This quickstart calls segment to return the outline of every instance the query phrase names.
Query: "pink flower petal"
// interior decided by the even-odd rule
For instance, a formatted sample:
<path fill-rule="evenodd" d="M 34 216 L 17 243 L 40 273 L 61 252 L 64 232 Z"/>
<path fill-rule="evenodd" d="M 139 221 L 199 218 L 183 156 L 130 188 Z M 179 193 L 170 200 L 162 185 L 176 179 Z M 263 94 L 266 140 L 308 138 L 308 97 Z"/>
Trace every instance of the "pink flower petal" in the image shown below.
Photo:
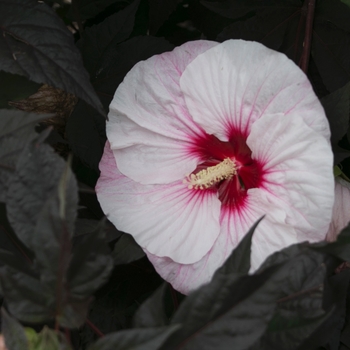
<path fill-rule="evenodd" d="M 188 145 L 196 135 L 202 135 L 204 132 L 202 128 L 194 122 L 187 109 L 179 83 L 180 78 L 185 68 L 196 56 L 219 44 L 207 41 L 199 41 L 184 44 L 173 51 L 152 57 L 135 65 L 118 88 L 110 106 L 109 119 L 107 123 L 107 136 L 115 155 L 121 172 L 136 181 L 144 184 L 169 183 L 184 177 L 188 173 L 194 170 L 197 158 L 187 152 Z"/>
<path fill-rule="evenodd" d="M 340 231 L 348 225 L 350 221 L 350 183 L 338 177 L 335 183 L 335 201 L 333 209 L 333 215 L 331 223 L 326 238 L 327 241 L 335 241 Z"/>
<path fill-rule="evenodd" d="M 104 212 L 112 223 L 119 229 L 132 234 L 139 245 L 153 254 L 163 257 L 168 257 L 179 263 L 186 264 L 193 263 L 199 260 L 207 253 L 214 243 L 220 231 L 219 217 L 221 204 L 214 191 L 191 191 L 180 181 L 165 185 L 143 185 L 133 181 L 120 173 L 116 165 L 114 156 L 107 141 L 104 154 L 100 164 L 101 175 L 96 186 L 96 191 L 99 201 Z"/>
<path fill-rule="evenodd" d="M 221 266 L 250 228 L 260 217 L 267 213 L 266 217 L 261 221 L 254 234 L 252 244 L 251 267 L 251 272 L 255 271 L 267 257 L 274 252 L 291 244 L 298 242 L 295 230 L 289 225 L 285 223 L 286 215 L 285 211 L 277 207 L 275 203 L 269 201 L 263 192 L 257 189 L 248 199 L 244 210 L 239 213 L 237 212 L 227 211 L 222 214 L 221 221 L 221 230 L 219 236 L 211 250 L 199 261 L 193 264 L 179 264 L 168 258 L 160 258 L 146 251 L 147 256 L 155 268 L 162 278 L 171 283 L 174 288 L 184 294 L 187 294 L 193 290 L 210 281 L 215 271 Z"/>
<path fill-rule="evenodd" d="M 334 199 L 334 179 L 332 170 L 333 156 L 330 146 L 326 139 L 307 126 L 300 115 L 294 113 L 287 116 L 281 115 L 265 115 L 253 124 L 247 140 L 248 145 L 252 151 L 252 158 L 258 160 L 263 166 L 264 175 L 263 188 L 284 206 L 287 206 L 287 222 L 295 228 L 299 239 L 314 241 L 323 240 L 329 227 Z"/>
<path fill-rule="evenodd" d="M 187 106 L 194 120 L 205 129 L 208 134 L 213 134 L 223 141 L 227 141 L 231 128 L 237 129 L 248 135 L 252 124 L 264 114 L 282 113 L 287 114 L 292 113 L 301 115 L 307 125 L 328 139 L 330 134 L 327 119 L 319 116 L 325 114 L 321 105 L 313 91 L 311 85 L 303 72 L 291 61 L 285 55 L 269 49 L 259 43 L 240 40 L 229 40 L 201 54 L 188 65 L 180 80 L 180 85 L 185 97 Z"/>
<path fill-rule="evenodd" d="M 118 132 L 111 131 L 109 134 L 111 141 L 113 152 L 120 172 L 134 180 L 142 184 L 163 184 L 170 183 L 183 178 L 194 170 L 198 162 L 198 157 L 188 152 L 185 146 L 184 142 L 158 134 L 142 127 L 135 123 L 125 116 L 120 116 L 109 121 L 118 125 L 112 129 Z"/>

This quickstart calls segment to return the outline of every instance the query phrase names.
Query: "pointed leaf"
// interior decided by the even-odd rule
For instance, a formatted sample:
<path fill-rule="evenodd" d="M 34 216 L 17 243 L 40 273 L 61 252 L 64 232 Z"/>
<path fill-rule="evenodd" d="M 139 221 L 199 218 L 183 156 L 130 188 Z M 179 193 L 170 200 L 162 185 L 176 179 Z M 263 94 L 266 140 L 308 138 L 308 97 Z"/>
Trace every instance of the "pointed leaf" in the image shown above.
<path fill-rule="evenodd" d="M 214 275 L 212 282 L 189 295 L 181 305 L 171 322 L 183 323 L 183 328 L 167 341 L 162 349 L 192 349 L 196 348 L 205 349 L 229 348 L 246 349 L 261 349 L 257 345 L 263 340 L 269 323 L 276 313 L 282 310 L 279 306 L 275 309 L 278 302 L 285 304 L 286 313 L 291 306 L 287 303 L 293 303 L 300 293 L 304 296 L 312 290 L 315 294 L 307 295 L 308 300 L 303 300 L 298 305 L 298 311 L 306 318 L 313 318 L 323 314 L 322 303 L 322 285 L 325 272 L 323 265 L 323 255 L 312 251 L 305 245 L 295 245 L 272 255 L 254 275 L 238 277 L 236 274 L 226 275 L 225 280 L 219 272 Z M 299 344 L 305 339 L 301 338 Z M 314 276 L 315 271 L 319 272 Z"/>
<path fill-rule="evenodd" d="M 60 326 L 65 328 L 74 329 L 78 328 L 82 326 L 86 320 L 89 311 L 89 307 L 91 302 L 93 298 L 92 297 L 82 298 L 78 298 L 70 297 L 68 293 L 67 298 L 62 305 L 59 313 L 56 312 L 56 319 Z"/>
<path fill-rule="evenodd" d="M 63 287 L 65 283 L 65 276 L 71 257 L 71 242 L 70 240 L 72 233 L 69 228 L 69 223 L 60 216 L 60 205 L 58 197 L 54 196 L 46 202 L 44 207 L 39 215 L 37 224 L 35 228 L 33 240 L 33 247 L 38 265 L 40 270 L 41 280 L 53 294 L 61 295 Z M 58 288 L 61 290 L 56 290 Z"/>
<path fill-rule="evenodd" d="M 343 87 L 324 97 L 320 100 L 325 110 L 327 118 L 330 124 L 331 132 L 331 141 L 333 149 L 334 150 L 339 142 L 345 134 L 345 130 L 347 130 L 349 125 L 350 105 L 350 82 Z M 339 163 L 342 159 L 341 160 L 338 156 L 335 160 L 335 164 Z"/>
<path fill-rule="evenodd" d="M 347 313 L 347 305 L 350 270 L 346 270 L 329 277 L 328 282 L 325 286 L 324 298 L 323 302 L 324 306 L 328 312 L 325 315 L 326 320 L 305 340 L 298 350 L 307 350 L 320 347 L 319 346 L 327 347 L 328 343 L 332 344 L 331 348 L 337 342 L 337 350 L 340 345 L 340 339 L 342 331 L 346 334 L 346 327 L 344 327 L 345 316 Z"/>
<path fill-rule="evenodd" d="M 18 319 L 24 322 L 38 323 L 53 319 L 53 313 L 48 304 L 47 306 L 47 292 L 38 279 L 13 269 L 7 266 L 6 268 L 1 268 L 0 278 L 4 297 L 5 298 L 7 307 L 11 314 L 15 316 Z"/>
<path fill-rule="evenodd" d="M 37 219 L 48 198 L 50 198 L 53 193 L 57 192 L 57 185 L 65 167 L 65 163 L 47 144 L 40 144 L 33 142 L 22 151 L 18 161 L 16 171 L 9 182 L 9 188 L 7 200 L 7 211 L 9 221 L 19 239 L 32 250 L 33 248 L 33 234 Z"/>
<path fill-rule="evenodd" d="M 20 323 L 10 316 L 9 316 L 7 312 L 2 307 L 1 311 L 2 327 L 2 332 L 4 336 L 5 340 L 6 347 L 10 350 L 29 350 L 28 341 L 24 329 Z"/>
<path fill-rule="evenodd" d="M 32 276 L 34 277 L 36 276 L 35 272 L 31 268 L 31 266 L 28 266 L 28 261 L 24 261 L 23 257 L 20 256 L 16 254 L 16 255 L 8 251 L 6 251 L 2 249 L 0 249 L 0 265 L 5 265 L 10 267 L 16 270 Z"/>
<path fill-rule="evenodd" d="M 226 283 L 222 285 L 223 293 L 216 289 L 211 289 L 212 282 L 193 293 L 183 302 L 171 323 L 183 323 L 183 328 L 174 334 L 165 345 L 163 349 L 204 349 L 238 349 L 242 350 L 249 349 L 263 334 L 274 312 L 279 292 L 276 282 L 272 277 L 279 268 L 273 267 L 258 275 L 241 277 L 233 280 L 228 276 Z M 213 294 L 213 290 L 217 291 L 216 299 Z M 210 293 L 212 298 L 207 298 Z M 216 277 L 213 281 L 217 282 Z"/>
<path fill-rule="evenodd" d="M 78 41 L 77 46 L 80 48 L 84 62 L 85 67 L 91 75 L 93 81 L 98 73 L 98 66 L 101 62 L 101 58 L 110 44 L 114 46 L 128 38 L 133 30 L 135 16 L 140 0 L 135 0 L 124 9 L 112 15 L 103 21 L 103 22 L 88 28 L 84 31 L 84 36 Z"/>
<path fill-rule="evenodd" d="M 70 350 L 72 349 L 70 345 L 68 343 L 65 337 L 59 332 L 49 329 L 46 325 L 42 330 L 37 336 L 35 347 L 33 350 Z"/>
<path fill-rule="evenodd" d="M 112 46 L 105 52 L 97 69 L 98 74 L 92 77 L 94 87 L 104 106 L 107 110 L 117 88 L 122 81 L 129 70 L 139 61 L 172 49 L 174 47 L 164 39 L 147 36 L 139 36 L 126 41 L 116 46 Z M 83 101 L 80 100 L 76 106 L 67 123 L 66 127 L 66 131 L 69 144 L 75 155 L 79 157 L 84 163 L 94 170 L 98 171 L 98 165 L 102 155 L 106 139 L 105 126 L 105 119 Z"/>
<path fill-rule="evenodd" d="M 149 10 L 150 26 L 150 34 L 155 35 L 159 29 L 168 18 L 171 13 L 175 10 L 177 6 L 182 0 L 149 0 L 150 12 Z"/>
<path fill-rule="evenodd" d="M 22 75 L 37 83 L 44 83 L 62 89 L 79 97 L 95 108 L 99 113 L 104 114 L 102 106 L 92 87 L 87 73 L 83 67 L 81 56 L 74 44 L 72 35 L 61 20 L 46 4 L 29 0 L 0 0 L 1 9 L 0 16 L 1 29 L 0 44 L 0 69 L 13 74 Z"/>
<path fill-rule="evenodd" d="M 156 328 L 142 329 L 138 329 L 126 330 L 110 334 L 102 338 L 89 348 L 88 350 L 108 350 L 112 349 L 117 350 L 143 350 L 158 349 L 170 335 L 180 327 L 177 324 L 172 326 Z"/>
<path fill-rule="evenodd" d="M 164 306 L 164 295 L 167 287 L 168 287 L 167 283 L 163 283 L 152 295 L 152 296 L 145 301 L 140 307 L 135 314 L 133 323 L 135 328 L 158 327 L 164 326 L 168 323 L 168 319 L 165 313 Z"/>
<path fill-rule="evenodd" d="M 318 68 L 321 77 L 327 89 L 332 92 L 344 86 L 350 79 L 350 33 L 338 29 L 336 26 L 329 23 L 316 23 L 314 28 L 312 44 L 312 56 Z"/>
<path fill-rule="evenodd" d="M 106 282 L 113 268 L 113 261 L 110 252 L 110 250 L 105 241 L 105 220 L 102 220 L 98 225 L 93 232 L 81 236 L 75 241 L 75 245 L 73 251 L 73 255 L 67 278 L 70 288 L 71 294 L 75 297 L 84 298 L 88 297 L 94 293 L 96 289 Z"/>
<path fill-rule="evenodd" d="M 264 216 L 255 222 L 243 238 L 222 267 L 216 272 L 216 275 L 227 276 L 235 273 L 238 274 L 248 274 L 250 268 L 251 248 L 251 244 L 252 238 L 256 228 L 264 217 Z"/>
<path fill-rule="evenodd" d="M 112 256 L 114 260 L 114 264 L 117 265 L 127 264 L 140 259 L 146 255 L 142 249 L 136 242 L 132 236 L 128 234 L 123 234 L 118 240 L 115 245 Z"/>
<path fill-rule="evenodd" d="M 26 144 L 33 140 L 37 135 L 34 130 L 35 124 L 51 116 L 47 114 L 38 115 L 33 113 L 29 113 L 13 110 L 0 110 L 0 201 L 6 202 L 6 195 L 8 187 L 8 182 L 12 173 L 15 171 L 16 163 L 20 153 Z"/>
<path fill-rule="evenodd" d="M 82 260 L 79 261 L 72 259 L 71 239 L 73 235 L 77 206 L 77 187 L 75 179 L 69 167 L 67 166 L 61 177 L 58 190 L 47 202 L 38 218 L 33 245 L 36 256 L 36 260 L 40 269 L 40 278 L 45 287 L 50 291 L 53 302 L 56 321 L 63 327 L 72 328 L 79 328 L 85 320 L 88 312 L 88 307 L 91 301 L 90 295 L 108 275 L 112 266 L 112 260 L 109 255 L 102 255 L 102 260 L 98 260 L 101 255 L 98 237 L 93 236 L 93 247 L 80 246 Z M 72 267 L 76 269 L 80 267 L 79 274 L 74 282 L 69 275 Z M 90 285 L 90 289 L 82 289 L 81 283 L 77 285 L 83 278 L 85 283 Z"/>
<path fill-rule="evenodd" d="M 261 349 L 271 349 L 276 347 L 282 350 L 291 350 L 295 349 L 317 329 L 323 322 L 327 320 L 334 310 L 331 310 L 326 314 L 323 308 L 323 288 L 326 271 L 322 254 L 315 253 L 307 247 L 296 245 L 286 249 L 289 252 L 290 262 L 286 264 L 289 268 L 283 282 L 283 286 L 281 296 L 277 301 L 277 307 L 274 316 L 270 322 L 266 332 L 260 343 Z M 279 253 L 282 260 L 287 257 L 285 253 Z"/>

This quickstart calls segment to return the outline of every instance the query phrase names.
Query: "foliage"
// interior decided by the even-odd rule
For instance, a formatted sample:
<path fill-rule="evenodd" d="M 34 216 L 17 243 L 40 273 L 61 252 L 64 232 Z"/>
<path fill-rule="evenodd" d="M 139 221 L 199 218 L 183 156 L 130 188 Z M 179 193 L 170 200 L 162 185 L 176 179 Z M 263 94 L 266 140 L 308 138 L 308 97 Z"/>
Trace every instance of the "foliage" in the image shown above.
<path fill-rule="evenodd" d="M 130 69 L 138 62 L 167 51 L 189 40 L 204 39 L 221 41 L 234 38 L 258 41 L 287 55 L 299 65 L 307 53 L 304 47 L 309 0 L 225 0 L 221 1 L 187 0 L 92 0 L 67 2 L 62 0 L 0 0 L 0 109 L 0 262 L 0 293 L 2 297 L 2 331 L 8 350 L 103 349 L 234 349 L 329 350 L 350 349 L 349 327 L 350 317 L 349 270 L 342 261 L 350 261 L 350 226 L 343 230 L 336 242 L 294 245 L 270 256 L 256 273 L 249 275 L 250 245 L 256 224 L 215 275 L 211 282 L 185 297 L 163 282 L 132 237 L 114 228 L 103 215 L 93 189 L 99 174 L 98 167 L 106 139 L 105 120 L 114 92 Z M 333 151 L 345 177 L 350 177 L 349 113 L 350 109 L 350 9 L 348 0 L 318 0 L 316 4 L 307 74 L 324 107 L 331 126 Z M 53 95 L 46 113 L 29 108 L 26 101 L 44 83 L 79 98 L 73 109 L 58 116 Z M 22 111 L 13 109 L 9 101 L 21 101 Z"/>

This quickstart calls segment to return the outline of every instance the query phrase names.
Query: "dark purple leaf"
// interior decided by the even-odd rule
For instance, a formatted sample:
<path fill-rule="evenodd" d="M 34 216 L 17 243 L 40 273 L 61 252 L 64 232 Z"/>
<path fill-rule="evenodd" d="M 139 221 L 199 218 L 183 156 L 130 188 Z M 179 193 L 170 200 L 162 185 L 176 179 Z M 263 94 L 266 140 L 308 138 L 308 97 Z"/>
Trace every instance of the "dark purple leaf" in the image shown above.
<path fill-rule="evenodd" d="M 33 113 L 29 113 L 13 110 L 0 110 L 0 201 L 5 202 L 9 178 L 16 168 L 16 163 L 22 149 L 37 136 L 34 130 L 35 124 L 51 115 L 38 115 Z"/>
<path fill-rule="evenodd" d="M 88 75 L 83 66 L 79 51 L 74 44 L 72 35 L 61 20 L 46 4 L 31 0 L 0 0 L 1 9 L 0 16 L 1 31 L 0 42 L 0 69 L 10 73 L 22 75 L 38 83 L 44 83 L 74 94 L 92 106 L 104 116 L 103 108 L 90 83 Z"/>
<path fill-rule="evenodd" d="M 182 0 L 148 0 L 150 8 L 149 14 L 150 26 L 150 34 L 155 35 L 159 29 L 168 18 L 171 13 L 175 10 L 177 6 Z"/>
<path fill-rule="evenodd" d="M 338 143 L 343 137 L 349 125 L 350 107 L 350 82 L 343 87 L 324 97 L 320 100 L 324 108 L 330 125 L 331 133 L 331 139 L 332 147 L 334 154 L 335 158 L 334 163 L 337 164 L 344 159 L 349 156 L 349 152 L 345 152 L 347 151 L 339 148 Z"/>
<path fill-rule="evenodd" d="M 171 50 L 173 46 L 163 39 L 149 36 L 139 36 L 126 41 L 114 47 L 109 47 L 104 54 L 98 70 L 98 75 L 93 78 L 93 85 L 104 106 L 107 110 L 117 88 L 122 81 L 129 70 L 138 62 L 146 59 L 156 54 Z M 106 139 L 105 128 L 105 119 L 83 101 L 80 100 L 69 119 L 66 127 L 67 137 L 70 145 L 74 153 L 86 164 L 94 170 L 98 171 L 98 165 L 103 153 L 103 150 Z"/>
<path fill-rule="evenodd" d="M 170 335 L 180 327 L 177 324 L 172 326 L 156 328 L 142 329 L 138 329 L 126 330 L 110 334 L 98 340 L 95 344 L 88 348 L 88 350 L 108 350 L 112 349 L 117 350 L 145 350 L 158 349 Z"/>
<path fill-rule="evenodd" d="M 132 236 L 128 234 L 123 234 L 118 240 L 115 245 L 112 255 L 114 260 L 115 265 L 127 264 L 140 259 L 146 255 L 142 249 L 136 242 Z"/>
<path fill-rule="evenodd" d="M 87 19 L 95 17 L 95 16 L 104 11 L 107 7 L 119 3 L 121 6 L 126 4 L 131 1 L 129 0 L 85 0 L 83 1 L 78 1 L 77 4 L 77 8 L 78 14 L 75 13 L 75 11 L 71 11 L 71 15 L 77 20 L 79 19 L 79 20 L 83 21 Z"/>
<path fill-rule="evenodd" d="M 82 298 L 87 297 L 94 293 L 96 289 L 106 282 L 113 267 L 113 261 L 110 252 L 110 250 L 105 241 L 105 220 L 102 220 L 94 229 L 92 232 L 76 237 L 71 264 L 68 273 L 67 278 L 70 288 L 70 294 L 77 298 Z"/>
<path fill-rule="evenodd" d="M 16 321 L 15 319 L 8 315 L 8 314 L 2 307 L 1 311 L 2 329 L 2 333 L 5 339 L 5 343 L 8 350 L 29 350 L 29 345 L 24 329 L 21 324 Z"/>
<path fill-rule="evenodd" d="M 51 147 L 45 144 L 33 142 L 22 151 L 17 164 L 16 171 L 11 178 L 9 182 L 9 190 L 7 198 L 7 210 L 9 221 L 19 239 L 29 248 L 33 250 L 33 234 L 37 221 L 39 215 L 46 202 L 57 190 L 57 185 L 65 167 L 65 162 L 55 153 Z"/>
<path fill-rule="evenodd" d="M 134 0 L 131 4 L 124 9 L 112 15 L 99 24 L 85 29 L 83 37 L 78 41 L 77 46 L 80 48 L 84 62 L 85 67 L 90 74 L 92 81 L 98 74 L 98 70 L 101 59 L 105 51 L 110 45 L 114 46 L 128 38 L 133 30 L 135 16 L 140 0 Z"/>
<path fill-rule="evenodd" d="M 135 328 L 160 327 L 167 325 L 169 321 L 166 315 L 164 307 L 164 298 L 165 292 L 168 287 L 168 283 L 163 283 L 140 307 L 135 314 L 133 323 Z"/>

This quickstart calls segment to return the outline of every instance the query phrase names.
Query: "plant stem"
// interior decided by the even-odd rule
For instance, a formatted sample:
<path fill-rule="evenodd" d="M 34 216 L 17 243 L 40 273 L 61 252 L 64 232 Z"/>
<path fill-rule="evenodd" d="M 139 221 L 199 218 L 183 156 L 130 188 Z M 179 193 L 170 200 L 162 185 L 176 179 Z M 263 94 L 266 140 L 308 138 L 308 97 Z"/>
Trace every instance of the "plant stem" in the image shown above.
<path fill-rule="evenodd" d="M 308 3 L 306 20 L 305 37 L 304 36 L 303 50 L 300 67 L 306 75 L 306 73 L 307 73 L 310 55 L 311 48 L 312 32 L 315 7 L 316 0 L 304 0 L 309 2 Z"/>
<path fill-rule="evenodd" d="M 89 328 L 98 336 L 101 338 L 102 337 L 104 337 L 104 335 L 92 322 L 88 319 L 86 319 L 86 323 Z"/>

